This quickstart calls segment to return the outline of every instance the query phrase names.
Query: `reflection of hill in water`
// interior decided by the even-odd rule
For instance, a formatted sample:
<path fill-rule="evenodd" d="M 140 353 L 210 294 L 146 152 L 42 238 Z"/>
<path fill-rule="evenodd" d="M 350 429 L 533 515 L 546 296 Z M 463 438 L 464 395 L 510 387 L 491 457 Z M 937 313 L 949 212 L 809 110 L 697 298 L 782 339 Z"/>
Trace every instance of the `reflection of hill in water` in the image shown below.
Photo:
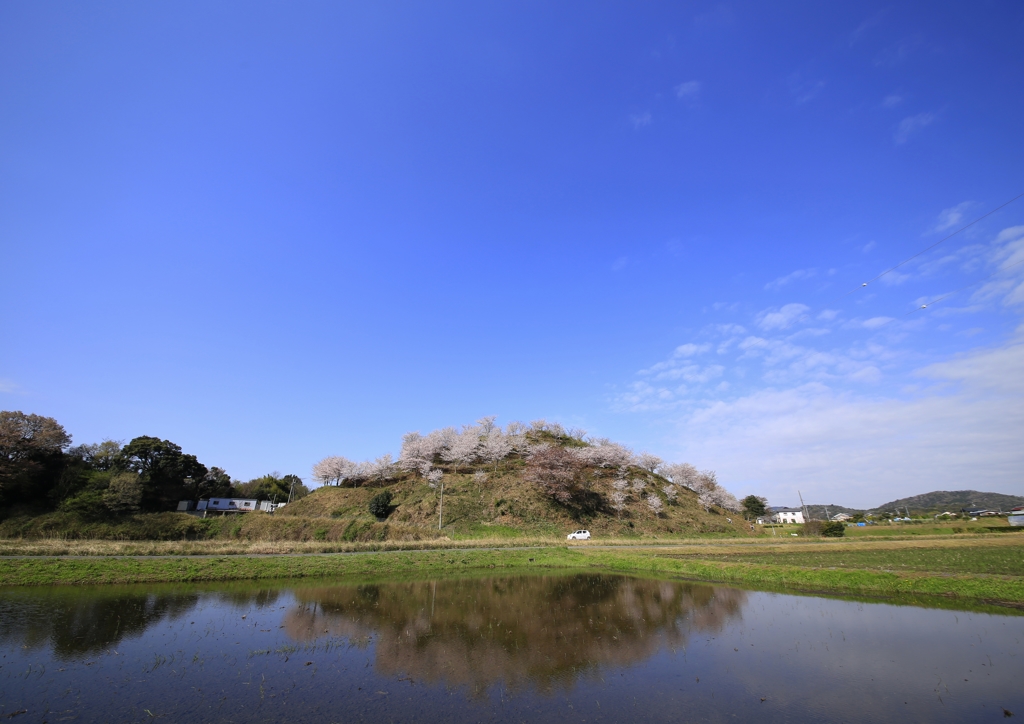
<path fill-rule="evenodd" d="M 67 588 L 47 594 L 9 597 L 0 597 L 0 643 L 16 642 L 20 646 L 35 648 L 49 645 L 57 659 L 68 659 L 97 653 L 117 646 L 124 640 L 140 636 L 149 628 L 164 620 L 172 620 L 184 616 L 202 601 L 218 600 L 237 605 L 253 602 L 258 606 L 273 603 L 280 593 L 276 590 L 234 591 L 201 594 L 197 592 L 157 594 L 139 594 L 122 588 L 82 590 Z"/>
<path fill-rule="evenodd" d="M 311 641 L 323 635 L 343 635 L 357 641 L 376 636 L 376 668 L 383 675 L 406 673 L 415 679 L 467 686 L 479 691 L 501 680 L 510 688 L 530 683 L 542 690 L 571 685 L 583 673 L 596 671 L 598 667 L 631 665 L 650 657 L 661 645 L 684 646 L 691 631 L 718 631 L 726 621 L 740 616 L 746 592 L 702 585 L 591 574 L 556 577 L 518 577 L 303 589 L 295 591 L 300 605 L 286 615 L 285 631 L 296 640 Z"/>

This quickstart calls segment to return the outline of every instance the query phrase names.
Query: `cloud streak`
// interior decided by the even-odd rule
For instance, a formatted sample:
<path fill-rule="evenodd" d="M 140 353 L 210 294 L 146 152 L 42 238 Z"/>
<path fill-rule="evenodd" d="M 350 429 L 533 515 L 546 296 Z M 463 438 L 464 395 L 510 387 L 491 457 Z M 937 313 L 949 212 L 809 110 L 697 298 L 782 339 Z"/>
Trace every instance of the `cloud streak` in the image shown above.
<path fill-rule="evenodd" d="M 925 287 L 941 276 L 946 287 L 965 290 L 963 306 L 946 303 L 916 315 L 853 313 L 853 309 L 818 308 L 797 301 L 751 314 L 752 324 L 721 321 L 704 326 L 664 360 L 646 369 L 614 398 L 615 409 L 659 417 L 660 424 L 673 430 L 660 454 L 718 470 L 721 479 L 738 494 L 765 494 L 778 503 L 791 503 L 798 488 L 814 500 L 868 508 L 897 496 L 956 486 L 1008 492 L 1019 491 L 1019 472 L 1024 469 L 1024 364 L 1024 323 L 1001 343 L 994 341 L 965 354 L 944 359 L 936 347 L 955 337 L 972 337 L 986 330 L 975 323 L 967 332 L 946 323 L 961 315 L 1024 313 L 1024 224 L 1003 229 L 987 243 L 975 242 L 935 258 L 925 258 L 902 281 Z M 957 224 L 963 203 L 941 213 L 938 224 Z M 808 274 L 801 269 L 769 284 L 781 287 Z M 937 289 L 916 303 L 929 302 L 944 293 Z M 718 307 L 705 313 L 720 315 L 730 310 Z"/>
<path fill-rule="evenodd" d="M 897 144 L 903 144 L 907 142 L 909 138 L 920 130 L 932 124 L 937 116 L 931 113 L 921 113 L 916 115 L 905 118 L 901 121 L 894 135 L 894 139 Z"/>

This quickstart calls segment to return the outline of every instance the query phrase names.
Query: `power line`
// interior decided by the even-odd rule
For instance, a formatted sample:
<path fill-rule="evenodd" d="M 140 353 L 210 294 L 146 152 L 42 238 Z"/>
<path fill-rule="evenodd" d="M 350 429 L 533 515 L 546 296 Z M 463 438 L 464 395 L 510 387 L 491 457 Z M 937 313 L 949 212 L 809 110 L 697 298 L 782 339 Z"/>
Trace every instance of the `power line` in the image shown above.
<path fill-rule="evenodd" d="M 856 288 L 844 294 L 842 298 L 859 290 L 865 287 L 916 258 L 927 252 L 1005 207 L 1024 196 L 1023 192 L 988 212 L 915 254 L 907 258 Z"/>
<path fill-rule="evenodd" d="M 1024 263 L 1024 259 L 997 270 L 991 274 L 983 278 L 965 286 L 950 292 L 938 298 L 920 306 L 910 311 L 904 316 L 908 316 L 913 313 L 933 305 L 959 292 L 981 283 L 992 277 L 1013 267 Z"/>

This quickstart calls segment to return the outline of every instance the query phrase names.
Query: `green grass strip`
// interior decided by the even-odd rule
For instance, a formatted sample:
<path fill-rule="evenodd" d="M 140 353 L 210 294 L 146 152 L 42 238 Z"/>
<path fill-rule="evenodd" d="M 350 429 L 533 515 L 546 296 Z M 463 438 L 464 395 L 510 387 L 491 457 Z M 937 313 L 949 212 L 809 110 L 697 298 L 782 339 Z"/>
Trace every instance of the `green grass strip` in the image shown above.
<path fill-rule="evenodd" d="M 938 574 L 923 572 L 884 572 L 856 569 L 828 569 L 673 558 L 638 552 L 551 548 L 528 550 L 409 551 L 382 553 L 254 557 L 250 556 L 145 558 L 141 557 L 76 559 L 38 557 L 0 560 L 0 586 L 202 582 L 291 578 L 402 577 L 413 575 L 456 575 L 463 571 L 491 569 L 509 573 L 518 569 L 602 569 L 617 573 L 670 575 L 694 580 L 743 584 L 757 587 L 784 590 L 862 594 L 883 596 L 918 595 L 941 596 L 1024 605 L 1024 578 L 1013 576 L 989 576 Z"/>

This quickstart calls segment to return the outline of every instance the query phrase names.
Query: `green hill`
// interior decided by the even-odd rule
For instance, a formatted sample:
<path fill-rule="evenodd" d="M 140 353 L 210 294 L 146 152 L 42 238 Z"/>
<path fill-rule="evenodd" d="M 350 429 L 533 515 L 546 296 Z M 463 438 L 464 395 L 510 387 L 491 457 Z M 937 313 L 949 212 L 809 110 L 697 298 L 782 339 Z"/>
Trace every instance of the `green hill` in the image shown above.
<path fill-rule="evenodd" d="M 713 506 L 709 512 L 700 507 L 695 492 L 676 486 L 677 494 L 674 502 L 662 490 L 670 482 L 659 475 L 634 467 L 629 467 L 630 492 L 621 512 L 608 506 L 619 471 L 593 467 L 586 470 L 601 501 L 595 510 L 583 512 L 555 502 L 535 485 L 523 479 L 527 461 L 508 458 L 495 468 L 490 465 L 470 465 L 444 472 L 443 528 L 439 531 L 440 486 L 431 488 L 416 472 L 402 472 L 385 484 L 376 483 L 354 487 L 322 486 L 303 499 L 278 511 L 274 516 L 252 516 L 243 521 L 238 537 L 273 536 L 276 530 L 282 537 L 319 538 L 328 540 L 421 539 L 440 537 L 460 538 L 564 535 L 578 528 L 588 528 L 596 538 L 685 534 L 741 534 L 750 532 L 741 515 Z M 376 520 L 368 511 L 369 500 L 384 489 L 392 493 L 392 511 L 385 521 Z M 654 512 L 643 498 L 654 494 L 662 503 L 662 512 Z"/>
<path fill-rule="evenodd" d="M 389 455 L 359 464 L 334 455 L 314 465 L 314 476 L 325 484 L 272 514 L 257 511 L 239 515 L 198 517 L 182 513 L 140 513 L 128 516 L 87 516 L 61 510 L 37 515 L 18 513 L 0 523 L 0 537 L 38 538 L 57 534 L 70 539 L 95 538 L 178 540 L 204 538 L 256 541 L 399 541 L 563 536 L 582 527 L 598 538 L 688 535 L 755 535 L 740 513 L 721 507 L 737 505 L 733 497 L 717 486 L 713 474 L 685 465 L 663 466 L 674 479 L 652 472 L 665 464 L 654 456 L 637 454 L 606 440 L 585 441 L 581 431 L 566 431 L 559 426 L 538 421 L 530 426 L 510 425 L 507 433 L 495 427 L 476 426 L 407 435 L 398 462 Z M 370 500 L 385 491 L 391 495 L 390 509 L 380 519 L 370 512 Z M 694 489 L 703 490 L 703 505 Z M 544 469 L 542 459 L 554 461 Z"/>
<path fill-rule="evenodd" d="M 982 508 L 999 511 L 1005 511 L 1015 506 L 1024 504 L 1024 497 L 970 490 L 960 491 L 936 491 L 889 502 L 875 508 L 872 512 L 878 513 L 899 511 L 903 513 L 907 507 L 912 514 L 932 514 L 946 511 L 957 512 L 962 508 Z"/>
<path fill-rule="evenodd" d="M 849 508 L 839 505 L 832 504 L 824 505 L 809 505 L 806 506 L 811 519 L 818 520 L 825 520 L 827 514 L 833 516 L 839 513 L 845 513 L 852 516 L 860 513 L 864 513 L 864 510 Z"/>

